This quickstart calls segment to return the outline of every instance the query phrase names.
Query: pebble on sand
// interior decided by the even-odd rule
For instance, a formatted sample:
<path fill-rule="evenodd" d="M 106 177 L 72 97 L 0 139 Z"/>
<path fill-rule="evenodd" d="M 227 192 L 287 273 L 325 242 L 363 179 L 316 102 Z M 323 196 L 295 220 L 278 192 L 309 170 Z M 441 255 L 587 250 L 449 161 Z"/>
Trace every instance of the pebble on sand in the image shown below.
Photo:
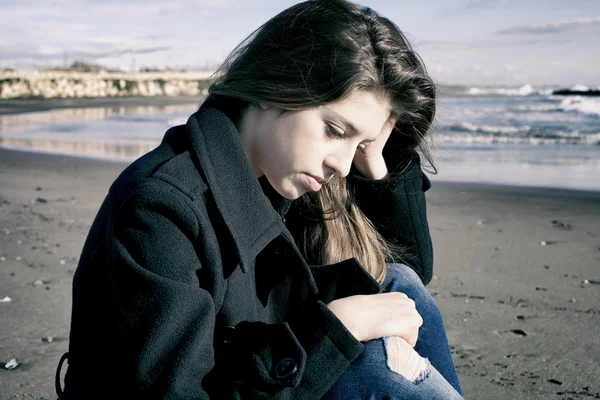
<path fill-rule="evenodd" d="M 557 220 L 552 220 L 551 222 L 553 227 L 560 230 L 565 230 L 569 231 L 572 230 L 572 226 L 568 223 L 565 223 L 561 221 Z"/>
<path fill-rule="evenodd" d="M 33 282 L 33 286 L 36 287 L 42 286 L 45 283 L 41 280 L 35 280 L 37 281 Z"/>
<path fill-rule="evenodd" d="M 4 366 L 4 368 L 8 370 L 12 370 L 18 367 L 20 364 L 17 359 L 10 359 Z"/>
<path fill-rule="evenodd" d="M 41 339 L 43 343 L 50 343 L 54 341 L 54 338 L 51 336 L 46 336 L 48 337 L 44 337 Z"/>
<path fill-rule="evenodd" d="M 517 335 L 522 336 L 527 336 L 527 333 L 524 331 L 520 329 L 516 329 L 509 331 Z"/>
<path fill-rule="evenodd" d="M 547 242 L 545 241 L 540 241 L 540 245 L 542 246 L 546 246 L 547 244 Z"/>
<path fill-rule="evenodd" d="M 12 301 L 11 300 L 11 298 L 7 296 L 8 297 L 5 297 L 1 299 L 0 300 L 1 303 L 8 302 Z"/>

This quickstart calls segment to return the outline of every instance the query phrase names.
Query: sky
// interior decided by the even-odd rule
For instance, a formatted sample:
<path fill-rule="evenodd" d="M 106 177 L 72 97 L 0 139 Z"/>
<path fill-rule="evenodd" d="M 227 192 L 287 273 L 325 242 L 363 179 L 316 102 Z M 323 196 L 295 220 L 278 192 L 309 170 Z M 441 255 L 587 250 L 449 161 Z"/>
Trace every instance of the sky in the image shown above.
<path fill-rule="evenodd" d="M 298 1 L 283 0 L 0 0 L 0 68 L 30 69 L 64 65 L 79 60 L 127 70 L 143 67 L 201 69 L 214 68 L 245 37 L 270 18 Z M 596 86 L 600 84 L 600 0 L 363 0 L 356 2 L 370 7 L 397 24 L 421 56 L 432 76 L 441 84 L 573 85 L 580 84 Z"/>

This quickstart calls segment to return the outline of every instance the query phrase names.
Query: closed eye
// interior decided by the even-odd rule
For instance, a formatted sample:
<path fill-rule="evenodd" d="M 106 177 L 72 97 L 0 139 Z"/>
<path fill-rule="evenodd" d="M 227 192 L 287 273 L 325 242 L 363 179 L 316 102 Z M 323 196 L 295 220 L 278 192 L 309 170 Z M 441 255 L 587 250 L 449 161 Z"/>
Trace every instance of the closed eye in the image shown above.
<path fill-rule="evenodd" d="M 326 124 L 325 131 L 326 135 L 331 138 L 345 139 L 345 135 L 344 133 L 339 131 L 329 124 Z"/>
<path fill-rule="evenodd" d="M 331 138 L 342 139 L 346 139 L 346 137 L 345 133 L 339 131 L 331 125 L 330 124 L 326 124 L 325 131 L 326 135 Z M 357 147 L 357 151 L 363 154 L 366 154 L 365 148 L 366 144 L 374 142 L 374 140 L 366 140 L 358 146 Z"/>

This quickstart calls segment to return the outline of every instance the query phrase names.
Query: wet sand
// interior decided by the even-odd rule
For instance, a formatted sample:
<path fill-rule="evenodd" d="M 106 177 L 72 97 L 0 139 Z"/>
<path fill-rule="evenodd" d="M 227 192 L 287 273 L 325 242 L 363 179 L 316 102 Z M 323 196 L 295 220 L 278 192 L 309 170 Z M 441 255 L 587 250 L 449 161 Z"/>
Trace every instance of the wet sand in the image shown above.
<path fill-rule="evenodd" d="M 158 96 L 150 97 L 132 96 L 130 97 L 110 97 L 88 98 L 75 98 L 33 99 L 14 99 L 8 100 L 0 99 L 0 115 L 24 113 L 46 111 L 56 109 L 67 109 L 97 107 L 117 107 L 140 106 L 164 106 L 195 103 L 200 104 L 202 97 L 196 96 Z"/>
<path fill-rule="evenodd" d="M 466 399 L 600 399 L 600 193 L 439 182 L 433 178 L 433 187 L 428 193 L 428 212 L 435 253 L 434 279 L 428 287 L 442 311 Z M 0 300 L 9 297 L 10 301 L 0 303 L 0 363 L 16 358 L 21 364 L 14 370 L 0 369 L 0 398 L 26 397 L 54 399 L 54 372 L 60 356 L 67 350 L 71 299 L 71 282 L 84 241 L 93 219 L 110 185 L 126 164 L 89 159 L 0 149 Z"/>

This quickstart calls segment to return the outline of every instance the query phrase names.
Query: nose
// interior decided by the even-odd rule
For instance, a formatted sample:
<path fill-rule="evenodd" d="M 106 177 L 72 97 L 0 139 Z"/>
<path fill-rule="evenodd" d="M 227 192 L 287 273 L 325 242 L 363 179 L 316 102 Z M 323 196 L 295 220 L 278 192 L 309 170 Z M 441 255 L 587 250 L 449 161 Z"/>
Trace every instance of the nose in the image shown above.
<path fill-rule="evenodd" d="M 334 175 L 341 177 L 345 177 L 349 174 L 352 164 L 353 159 L 356 151 L 349 151 L 345 149 L 345 151 L 330 155 L 329 157 L 325 159 L 325 165 L 334 171 Z"/>

